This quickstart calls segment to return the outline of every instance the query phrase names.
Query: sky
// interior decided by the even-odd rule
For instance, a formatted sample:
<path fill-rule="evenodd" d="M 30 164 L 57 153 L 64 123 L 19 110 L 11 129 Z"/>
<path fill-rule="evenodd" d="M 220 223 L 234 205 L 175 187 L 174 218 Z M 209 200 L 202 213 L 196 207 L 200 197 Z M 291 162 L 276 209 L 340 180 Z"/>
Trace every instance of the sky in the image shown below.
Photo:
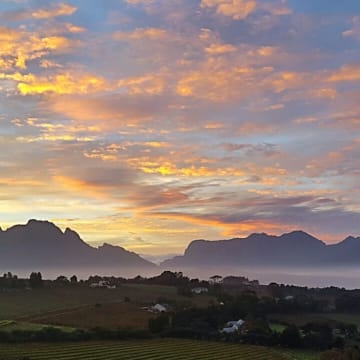
<path fill-rule="evenodd" d="M 79 232 L 84 240 L 95 246 L 105 241 L 144 254 L 180 253 L 192 239 L 221 239 L 246 236 L 255 232 L 277 234 L 302 229 L 327 242 L 337 242 L 349 235 L 360 235 L 360 2 L 355 0 L 70 0 L 65 2 L 42 0 L 1 0 L 0 5 L 0 224 L 3 229 L 34 218 L 53 221 L 62 228 L 69 227 Z"/>

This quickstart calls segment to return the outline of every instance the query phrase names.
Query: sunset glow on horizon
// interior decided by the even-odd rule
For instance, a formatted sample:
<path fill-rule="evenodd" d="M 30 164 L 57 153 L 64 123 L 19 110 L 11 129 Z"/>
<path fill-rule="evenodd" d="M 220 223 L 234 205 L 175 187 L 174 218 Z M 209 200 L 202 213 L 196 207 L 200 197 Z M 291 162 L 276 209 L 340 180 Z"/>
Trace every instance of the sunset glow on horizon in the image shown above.
<path fill-rule="evenodd" d="M 94 245 L 108 242 L 142 254 L 180 253 L 192 239 L 221 239 L 246 236 L 255 232 L 278 234 L 301 229 L 327 242 L 337 242 L 349 235 L 360 236 L 360 2 L 356 0 L 120 0 L 95 1 L 5 0 L 0 3 L 0 225 L 2 229 L 33 219 L 47 219 L 63 228 L 71 227 L 87 242 Z"/>

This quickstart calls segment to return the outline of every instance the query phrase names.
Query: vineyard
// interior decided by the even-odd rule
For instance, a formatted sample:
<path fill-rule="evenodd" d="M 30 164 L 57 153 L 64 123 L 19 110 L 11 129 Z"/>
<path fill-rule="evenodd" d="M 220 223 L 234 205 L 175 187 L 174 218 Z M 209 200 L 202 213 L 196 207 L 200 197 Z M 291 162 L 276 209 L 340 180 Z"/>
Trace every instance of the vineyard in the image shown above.
<path fill-rule="evenodd" d="M 73 359 L 80 360 L 158 360 L 217 360 L 221 359 L 232 360 L 286 360 L 286 357 L 266 348 L 262 347 L 201 341 L 181 340 L 174 340 L 169 339 L 165 340 L 132 341 L 112 342 L 94 342 L 58 344 L 20 344 L 2 345 L 0 348 L 0 359 L 13 360 L 25 359 L 38 360 L 69 360 Z"/>

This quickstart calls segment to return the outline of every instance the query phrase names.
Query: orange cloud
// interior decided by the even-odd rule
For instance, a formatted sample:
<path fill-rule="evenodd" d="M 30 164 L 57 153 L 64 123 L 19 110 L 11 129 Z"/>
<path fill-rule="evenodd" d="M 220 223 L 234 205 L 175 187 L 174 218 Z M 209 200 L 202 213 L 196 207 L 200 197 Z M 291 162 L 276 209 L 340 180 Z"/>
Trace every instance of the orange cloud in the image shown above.
<path fill-rule="evenodd" d="M 49 98 L 44 105 L 48 110 L 66 116 L 71 119 L 93 125 L 99 131 L 109 130 L 113 131 L 120 130 L 121 126 L 126 128 L 122 131 L 130 130 L 137 127 L 143 123 L 150 121 L 167 111 L 166 100 L 160 97 L 144 94 L 129 95 L 127 94 L 104 94 L 100 95 L 95 92 L 93 96 L 86 96 L 86 91 L 83 96 L 63 95 Z M 101 87 L 99 87 L 98 91 L 102 91 Z M 77 85 L 75 84 L 74 90 Z"/>
<path fill-rule="evenodd" d="M 142 76 L 136 77 L 123 79 L 118 81 L 117 86 L 121 88 L 126 88 L 130 94 L 148 94 L 152 95 L 161 94 L 164 90 L 166 83 L 166 79 L 164 75 L 149 74 Z"/>
<path fill-rule="evenodd" d="M 46 77 L 42 76 L 37 76 L 33 74 L 22 75 L 18 73 L 13 75 L 2 75 L 3 78 L 13 79 L 18 82 L 17 87 L 21 95 L 29 95 L 51 93 L 62 94 L 86 94 L 106 90 L 109 86 L 104 78 L 89 74 L 77 74 L 69 72 L 65 72 Z"/>
<path fill-rule="evenodd" d="M 0 61 L 3 65 L 3 70 L 12 70 L 13 68 L 26 69 L 28 61 L 38 59 L 52 53 L 60 53 L 67 52 L 80 45 L 80 41 L 67 38 L 63 36 L 41 36 L 36 33 L 29 32 L 22 30 L 16 30 L 4 27 L 0 27 L 0 46 L 1 50 L 0 57 Z"/>
<path fill-rule="evenodd" d="M 230 44 L 211 44 L 210 46 L 205 49 L 205 50 L 208 54 L 215 55 L 225 54 L 227 53 L 234 52 L 238 49 L 236 47 Z"/>
<path fill-rule="evenodd" d="M 261 229 L 269 233 L 282 233 L 287 230 L 291 230 L 291 226 L 285 225 L 280 223 L 276 223 L 264 220 L 248 220 L 237 223 L 228 223 L 221 220 L 221 216 L 215 216 L 199 215 L 171 212 L 163 212 L 157 213 L 151 212 L 145 214 L 151 217 L 166 219 L 173 219 L 179 221 L 183 221 L 187 223 L 191 223 L 203 227 L 203 226 L 221 229 L 221 235 L 229 237 L 242 236 L 247 236 L 251 233 L 257 232 Z"/>
<path fill-rule="evenodd" d="M 56 185 L 66 190 L 68 190 L 80 195 L 84 196 L 88 196 L 100 199 L 109 198 L 111 197 L 106 188 L 101 186 L 98 184 L 94 184 L 87 181 L 66 176 L 62 175 L 54 175 L 52 178 Z"/>
<path fill-rule="evenodd" d="M 337 71 L 335 71 L 329 76 L 328 81 L 333 82 L 337 82 L 356 81 L 360 81 L 360 64 L 354 64 L 350 65 L 345 65 L 342 67 Z"/>
<path fill-rule="evenodd" d="M 144 40 L 142 39 L 151 40 L 156 40 L 161 39 L 166 37 L 167 33 L 165 30 L 157 28 L 138 28 L 130 32 L 126 32 L 120 31 L 114 33 L 113 35 L 113 39 L 116 40 Z"/>
<path fill-rule="evenodd" d="M 225 16 L 230 17 L 235 20 L 243 20 L 253 13 L 258 10 L 264 10 L 272 14 L 277 16 L 288 15 L 292 13 L 292 10 L 284 5 L 284 1 L 280 2 L 275 2 L 269 3 L 262 0 L 261 1 L 255 0 L 202 0 L 200 4 L 201 8 L 216 8 L 216 13 Z"/>
<path fill-rule="evenodd" d="M 241 99 L 251 96 L 256 92 L 264 90 L 257 81 L 267 75 L 273 69 L 265 68 L 259 68 L 244 66 L 235 66 L 221 59 L 210 58 L 197 70 L 183 74 L 178 81 L 176 90 L 179 95 L 185 97 L 192 97 L 204 99 L 216 102 L 222 102 Z"/>
<path fill-rule="evenodd" d="M 223 177 L 241 177 L 245 175 L 245 172 L 243 170 L 233 167 L 225 167 L 211 168 L 206 166 L 200 165 L 182 166 L 169 161 L 165 159 L 137 158 L 131 158 L 126 161 L 130 167 L 140 170 L 145 173 L 150 174 L 160 174 L 164 176 L 173 176 L 196 177 L 214 177 L 218 176 Z M 188 162 L 191 163 L 190 159 Z"/>
<path fill-rule="evenodd" d="M 231 17 L 236 20 L 241 20 L 245 19 L 252 13 L 256 10 L 257 6 L 257 2 L 254 0 L 202 0 L 200 6 L 203 8 L 216 8 L 216 12 L 222 15 Z"/>
<path fill-rule="evenodd" d="M 44 9 L 38 9 L 31 12 L 31 16 L 36 19 L 45 19 L 62 16 L 69 16 L 73 14 L 77 9 L 77 8 L 68 4 L 64 3 L 61 3 L 54 5 L 50 8 Z"/>

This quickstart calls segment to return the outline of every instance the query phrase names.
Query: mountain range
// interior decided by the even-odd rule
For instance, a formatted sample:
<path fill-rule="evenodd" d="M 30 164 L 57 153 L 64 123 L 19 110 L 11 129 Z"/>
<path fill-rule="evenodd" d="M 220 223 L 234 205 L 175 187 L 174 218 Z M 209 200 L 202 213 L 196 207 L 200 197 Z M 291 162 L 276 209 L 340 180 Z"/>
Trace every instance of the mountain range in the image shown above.
<path fill-rule="evenodd" d="M 244 238 L 211 241 L 203 240 L 195 240 L 190 243 L 182 256 L 176 256 L 161 263 L 160 268 L 163 269 L 214 266 L 237 266 L 241 265 L 268 266 L 284 266 L 288 267 L 360 265 L 360 237 L 355 238 L 350 236 L 338 243 L 329 245 L 318 239 L 302 231 L 295 231 L 279 236 L 268 235 L 264 233 L 256 233 Z M 68 228 L 64 232 L 53 223 L 46 221 L 30 220 L 24 225 L 16 225 L 4 231 L 0 227 L 0 265 L 2 269 L 20 268 L 34 269 L 42 267 L 55 267 L 59 268 L 74 267 L 108 268 L 119 269 L 127 268 L 147 270 L 157 270 L 157 265 L 121 247 L 105 244 L 97 248 L 91 246 L 82 240 L 76 232 Z"/>
<path fill-rule="evenodd" d="M 51 222 L 45 221 L 31 220 L 25 225 L 16 225 L 4 231 L 0 229 L 0 265 L 2 269 L 9 268 L 28 268 L 37 269 L 43 267 L 83 267 L 90 266 L 95 268 L 108 267 L 115 267 L 124 268 L 135 267 L 148 269 L 157 267 L 156 265 L 140 257 L 140 256 L 121 247 L 105 244 L 97 248 L 92 247 L 82 240 L 76 232 L 68 228 L 64 232 Z"/>
<path fill-rule="evenodd" d="M 360 237 L 355 238 L 350 236 L 338 243 L 329 245 L 318 239 L 302 231 L 294 231 L 280 236 L 274 236 L 263 233 L 256 233 L 244 238 L 236 238 L 228 240 L 209 241 L 203 240 L 196 240 L 191 242 L 182 256 L 177 256 L 162 263 L 163 267 L 174 267 L 215 266 L 237 266 L 241 265 L 272 266 L 296 266 L 300 267 L 307 266 L 327 266 L 350 265 L 360 265 Z"/>

